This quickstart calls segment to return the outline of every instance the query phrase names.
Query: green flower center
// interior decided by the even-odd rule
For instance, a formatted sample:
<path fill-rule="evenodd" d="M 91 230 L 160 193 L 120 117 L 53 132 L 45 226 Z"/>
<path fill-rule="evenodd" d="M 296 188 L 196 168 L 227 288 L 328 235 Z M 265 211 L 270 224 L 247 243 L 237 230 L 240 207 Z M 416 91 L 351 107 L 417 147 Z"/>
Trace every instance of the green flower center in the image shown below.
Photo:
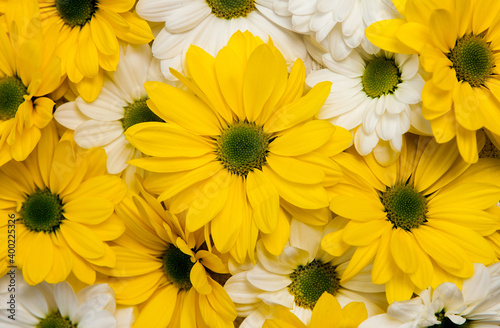
<path fill-rule="evenodd" d="M 40 321 L 39 322 L 36 326 L 36 328 L 76 328 L 78 324 L 74 324 L 67 318 L 63 318 L 60 313 L 61 312 L 58 312 L 51 314 L 46 317 Z"/>
<path fill-rule="evenodd" d="M 457 40 L 455 46 L 447 56 L 451 61 L 456 72 L 456 76 L 458 80 L 468 82 L 471 86 L 476 87 L 483 85 L 486 79 L 493 74 L 494 62 L 493 53 L 489 43 L 485 41 L 483 36 L 470 34 L 463 37 Z"/>
<path fill-rule="evenodd" d="M 218 156 L 218 160 L 222 162 L 225 168 L 231 173 L 246 177 L 249 172 L 255 169 L 261 169 L 264 164 L 265 166 L 269 143 L 271 142 L 270 135 L 265 133 L 262 127 L 255 125 L 255 123 L 241 122 L 237 122 L 232 125 L 227 127 L 216 140 L 217 146 L 216 153 Z"/>
<path fill-rule="evenodd" d="M 55 232 L 59 227 L 63 219 L 65 219 L 63 215 L 63 205 L 61 200 L 58 195 L 52 193 L 47 189 L 43 190 L 38 190 L 27 197 L 20 210 L 21 220 L 29 230 L 38 232 L 42 231 L 47 232 Z"/>
<path fill-rule="evenodd" d="M 256 8 L 254 4 L 255 0 L 206 0 L 206 1 L 211 9 L 213 14 L 219 18 L 227 19 L 231 19 L 241 17 L 245 17 L 252 11 Z"/>
<path fill-rule="evenodd" d="M 190 274 L 191 270 L 194 265 L 191 261 L 191 257 L 183 252 L 179 249 L 174 246 L 170 246 L 165 252 L 162 259 L 163 263 L 164 270 L 168 280 L 182 290 L 189 290 L 192 286 L 190 278 Z"/>
<path fill-rule="evenodd" d="M 397 185 L 391 188 L 387 188 L 386 192 L 382 193 L 381 200 L 385 208 L 385 211 L 388 219 L 394 226 L 394 228 L 400 228 L 409 231 L 414 228 L 416 228 L 423 223 L 428 221 L 426 220 L 427 206 L 427 201 L 425 197 L 414 189 L 412 186 L 406 185 Z"/>
<path fill-rule="evenodd" d="M 7 120 L 15 117 L 17 111 L 20 105 L 25 101 L 23 96 L 28 94 L 26 86 L 22 82 L 18 77 L 6 77 L 0 80 L 0 120 Z"/>
<path fill-rule="evenodd" d="M 401 78 L 401 74 L 394 60 L 386 57 L 377 57 L 366 65 L 362 78 L 363 91 L 371 98 L 378 98 L 383 95 L 392 94 L 397 88 L 398 84 L 402 82 Z"/>
<path fill-rule="evenodd" d="M 485 134 L 485 143 L 483 147 L 479 153 L 479 158 L 500 158 L 500 150 L 496 148 L 496 147 L 491 141 L 486 133 Z"/>
<path fill-rule="evenodd" d="M 447 317 L 445 317 L 445 313 L 444 309 L 440 312 L 435 314 L 437 318 L 437 319 L 442 323 L 431 326 L 428 327 L 443 328 L 450 328 L 457 327 L 464 328 L 468 328 L 472 325 L 471 324 L 469 320 L 466 320 L 462 325 L 458 325 L 454 323 Z"/>
<path fill-rule="evenodd" d="M 123 127 L 124 131 L 136 124 L 146 122 L 164 122 L 161 118 L 151 111 L 147 105 L 148 98 L 146 97 L 124 107 L 124 116 L 121 120 Z"/>
<path fill-rule="evenodd" d="M 336 268 L 328 263 L 323 263 L 319 260 L 315 260 L 304 266 L 301 265 L 290 274 L 292 282 L 288 287 L 290 294 L 294 296 L 296 305 L 312 310 L 323 293 L 327 292 L 335 296 L 340 287 L 339 280 L 336 273 Z"/>
<path fill-rule="evenodd" d="M 78 26 L 84 26 L 92 18 L 95 13 L 97 9 L 98 0 L 56 0 L 55 3 L 56 8 L 60 16 L 66 24 L 73 27 Z"/>

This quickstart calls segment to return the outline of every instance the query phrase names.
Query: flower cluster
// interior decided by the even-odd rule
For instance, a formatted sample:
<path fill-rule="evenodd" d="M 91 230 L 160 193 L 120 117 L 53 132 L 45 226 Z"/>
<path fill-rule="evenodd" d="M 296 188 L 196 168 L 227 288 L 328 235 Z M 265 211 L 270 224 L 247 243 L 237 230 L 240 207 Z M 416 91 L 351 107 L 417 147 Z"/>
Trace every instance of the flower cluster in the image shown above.
<path fill-rule="evenodd" d="M 49 328 L 252 328 L 491 327 L 500 326 L 500 76 L 500 0 L 71 0 L 0 0 L 0 327 Z"/>

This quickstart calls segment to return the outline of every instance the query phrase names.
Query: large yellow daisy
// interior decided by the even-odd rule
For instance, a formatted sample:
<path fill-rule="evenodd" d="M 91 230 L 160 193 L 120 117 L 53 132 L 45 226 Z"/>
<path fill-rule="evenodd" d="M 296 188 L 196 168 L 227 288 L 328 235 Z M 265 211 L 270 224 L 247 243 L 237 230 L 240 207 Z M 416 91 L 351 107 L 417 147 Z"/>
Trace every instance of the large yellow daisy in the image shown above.
<path fill-rule="evenodd" d="M 190 78 L 174 73 L 192 92 L 186 91 L 158 82 L 146 82 L 145 87 L 149 97 L 148 106 L 167 123 L 144 123 L 130 127 L 125 134 L 132 145 L 151 157 L 133 160 L 129 162 L 154 173 L 144 181 L 148 190 L 159 195 L 159 200 L 169 200 L 169 207 L 175 214 L 187 209 L 187 230 L 195 231 L 203 227 L 212 235 L 216 248 L 222 252 L 230 252 L 241 263 L 248 253 L 253 259 L 256 240 L 260 232 L 266 240 L 265 245 L 272 254 L 280 254 L 288 239 L 289 223 L 285 210 L 293 213 L 295 217 L 315 225 L 327 224 L 329 217 L 327 211 L 329 199 L 324 186 L 335 184 L 341 176 L 340 168 L 328 157 L 340 152 L 350 145 L 352 138 L 349 132 L 326 121 L 314 119 L 329 93 L 331 82 L 319 83 L 304 95 L 305 70 L 302 61 L 298 60 L 289 75 L 284 57 L 271 43 L 266 44 L 248 32 L 237 32 L 215 58 L 196 46 L 191 46 L 187 53 L 187 66 Z"/>
<path fill-rule="evenodd" d="M 122 179 L 106 174 L 106 156 L 103 149 L 82 150 L 74 143 L 72 134 L 67 133 L 59 140 L 54 122 L 42 130 L 42 136 L 38 146 L 24 162 L 11 161 L 0 168 L 0 231 L 3 237 L 7 235 L 8 218 L 14 218 L 16 222 L 14 229 L 16 242 L 15 263 L 23 272 L 24 279 L 30 284 L 36 284 L 42 282 L 57 283 L 65 280 L 70 273 L 86 284 L 93 284 L 96 277 L 95 266 L 114 266 L 116 257 L 106 242 L 118 238 L 123 232 L 125 227 L 122 221 L 114 213 L 114 206 L 125 196 L 127 188 Z"/>
<path fill-rule="evenodd" d="M 473 263 L 491 264 L 497 260 L 493 246 L 485 237 L 495 232 L 500 226 L 500 210 L 496 205 L 500 195 L 500 187 L 497 182 L 500 177 L 500 161 L 496 159 L 481 159 L 475 164 L 469 164 L 463 161 L 455 144 L 439 144 L 427 137 L 406 136 L 401 157 L 395 164 L 387 167 L 380 166 L 371 155 L 363 158 L 357 154 L 345 153 L 335 159 L 347 172 L 343 183 L 337 185 L 330 207 L 339 216 L 333 220 L 348 220 L 344 228 L 323 238 L 322 245 L 327 252 L 338 256 L 351 247 L 355 247 L 355 252 L 341 280 L 348 280 L 373 261 L 372 281 L 377 284 L 386 284 L 386 294 L 389 302 L 409 299 L 414 292 L 430 286 L 434 288 L 445 282 L 453 282 L 460 286 L 462 279 L 471 277 L 474 271 Z"/>
<path fill-rule="evenodd" d="M 118 63 L 120 51 L 118 41 L 122 40 L 134 44 L 144 44 L 149 42 L 154 38 L 148 23 L 131 10 L 137 1 L 133 0 L 38 0 L 42 16 L 42 24 L 47 37 L 51 38 L 52 46 L 56 46 L 56 53 L 61 57 L 63 72 L 67 74 L 70 81 L 76 84 L 76 88 L 85 101 L 92 102 L 98 95 L 103 83 L 103 71 L 115 71 Z M 59 38 L 54 37 L 49 27 L 55 23 Z"/>
<path fill-rule="evenodd" d="M 35 147 L 40 139 L 40 130 L 46 126 L 52 118 L 52 112 L 55 102 L 46 95 L 57 89 L 61 82 L 60 60 L 54 54 L 54 50 L 50 43 L 42 35 L 42 29 L 40 25 L 40 16 L 37 5 L 30 5 L 23 1 L 11 1 L 2 5 L 0 9 L 10 7 L 4 17 L 10 30 L 5 30 L 0 23 L 0 166 L 12 159 L 19 161 L 25 160 Z"/>
<path fill-rule="evenodd" d="M 495 0 L 449 0 L 445 1 L 425 0 L 398 0 L 394 3 L 405 18 L 378 22 L 368 27 L 366 33 L 369 40 L 376 45 L 387 50 L 400 53 L 419 54 L 421 66 L 431 74 L 423 89 L 422 96 L 423 105 L 422 110 L 423 116 L 431 122 L 433 133 L 440 144 L 455 138 L 461 155 L 468 163 L 477 162 L 478 152 L 476 142 L 476 131 L 483 127 L 490 130 L 496 140 L 500 141 L 500 79 L 499 70 L 500 58 L 498 54 L 500 50 L 500 2 Z"/>

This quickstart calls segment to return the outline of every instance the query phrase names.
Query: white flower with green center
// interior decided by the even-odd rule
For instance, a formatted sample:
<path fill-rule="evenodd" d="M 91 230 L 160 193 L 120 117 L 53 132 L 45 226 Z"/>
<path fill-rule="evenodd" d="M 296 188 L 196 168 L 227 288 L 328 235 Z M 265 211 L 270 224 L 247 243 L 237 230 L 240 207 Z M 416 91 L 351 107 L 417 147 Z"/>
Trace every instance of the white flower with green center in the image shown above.
<path fill-rule="evenodd" d="M 381 50 L 372 56 L 358 48 L 342 61 L 335 61 L 330 54 L 325 54 L 322 59 L 328 68 L 313 72 L 306 78 L 306 83 L 313 85 L 319 81 L 329 80 L 333 83 L 331 92 L 325 104 L 318 114 L 318 118 L 328 120 L 334 124 L 350 130 L 354 136 L 354 142 L 356 149 L 361 155 L 365 156 L 373 152 L 378 162 L 384 165 L 394 162 L 400 153 L 403 141 L 402 135 L 408 131 L 424 135 L 431 135 L 430 123 L 423 118 L 421 111 L 421 94 L 424 82 L 419 73 L 419 64 L 418 57 L 414 55 L 395 54 Z"/>
<path fill-rule="evenodd" d="M 142 84 L 147 81 L 165 81 L 159 70 L 159 62 L 152 57 L 149 45 L 136 46 L 128 45 L 121 48 L 119 63 L 115 72 L 110 73 L 106 76 L 102 90 L 96 100 L 89 103 L 78 97 L 75 101 L 69 102 L 58 107 L 54 115 L 57 121 L 64 126 L 75 131 L 74 138 L 77 144 L 84 148 L 103 147 L 107 154 L 107 169 L 109 173 L 114 174 L 119 173 L 127 169 L 124 174 L 127 182 L 133 181 L 133 176 L 137 169 L 128 165 L 126 161 L 143 156 L 141 152 L 133 147 L 126 139 L 124 133 L 129 127 L 139 123 L 146 122 L 164 122 L 148 108 L 147 101 L 148 97 Z"/>
<path fill-rule="evenodd" d="M 45 282 L 32 286 L 28 285 L 22 277 L 21 272 L 14 270 L 0 279 L 0 310 L 2 314 L 0 318 L 0 327 L 5 328 L 130 328 L 135 318 L 134 309 L 130 307 L 117 309 L 113 290 L 106 284 L 97 284 L 86 287 L 75 293 L 68 282 L 63 282 L 53 285 Z M 16 306 L 14 320 L 7 317 L 13 313 L 9 312 L 10 306 L 9 302 L 11 295 L 15 295 Z M 16 283 L 15 290 L 11 293 L 8 288 L 11 280 L 11 275 L 15 276 Z"/>
<path fill-rule="evenodd" d="M 226 282 L 225 289 L 235 304 L 239 316 L 247 317 L 241 326 L 246 328 L 261 327 L 266 319 L 272 318 L 275 311 L 281 306 L 286 307 L 307 325 L 311 318 L 312 310 L 323 293 L 327 292 L 335 296 L 339 302 L 343 306 L 353 301 L 364 302 L 370 315 L 381 313 L 382 309 L 386 307 L 384 292 L 384 288 L 371 283 L 370 272 L 370 267 L 365 268 L 361 273 L 348 281 L 344 281 L 340 279 L 348 264 L 352 253 L 347 253 L 339 257 L 330 256 L 320 248 L 320 242 L 323 236 L 335 230 L 344 223 L 342 218 L 332 220 L 326 227 L 313 227 L 292 219 L 291 226 L 290 243 L 279 256 L 275 256 L 266 251 L 260 242 L 258 243 L 256 264 L 252 266 L 243 265 L 233 270 L 234 275 Z"/>
<path fill-rule="evenodd" d="M 185 72 L 185 56 L 190 44 L 197 45 L 215 57 L 218 51 L 226 45 L 230 37 L 237 31 L 247 31 L 267 42 L 270 37 L 285 58 L 289 69 L 299 57 L 304 61 L 307 71 L 311 70 L 314 65 L 305 48 L 302 37 L 275 24 L 269 20 L 259 11 L 258 0 L 139 0 L 136 7 L 138 14 L 145 19 L 152 22 L 164 22 L 165 26 L 155 38 L 152 48 L 154 57 L 161 59 L 161 69 L 166 78 L 170 80 L 177 80 L 169 71 L 170 67 L 180 72 Z"/>
<path fill-rule="evenodd" d="M 474 264 L 475 273 L 471 278 L 464 280 L 461 291 L 455 284 L 449 282 L 443 283 L 433 290 L 429 288 L 422 291 L 418 297 L 405 301 L 392 303 L 385 314 L 376 315 L 364 321 L 359 328 L 376 328 L 380 327 L 391 328 L 421 327 L 450 328 L 456 327 L 467 328 L 487 328 L 498 327 L 500 323 L 500 262 L 486 267 L 482 264 Z"/>

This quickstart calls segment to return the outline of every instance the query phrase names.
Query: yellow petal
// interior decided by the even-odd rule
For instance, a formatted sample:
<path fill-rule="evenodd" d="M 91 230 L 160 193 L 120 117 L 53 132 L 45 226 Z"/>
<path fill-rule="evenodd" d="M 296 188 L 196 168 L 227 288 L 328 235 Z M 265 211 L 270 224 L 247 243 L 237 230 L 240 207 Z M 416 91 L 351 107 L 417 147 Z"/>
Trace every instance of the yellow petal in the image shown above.
<path fill-rule="evenodd" d="M 260 170 L 255 170 L 249 173 L 246 180 L 246 194 L 253 210 L 253 219 L 258 228 L 264 233 L 270 233 L 274 231 L 278 223 L 279 209 L 279 194 L 269 177 Z"/>
<path fill-rule="evenodd" d="M 215 68 L 219 85 L 224 98 L 232 110 L 238 117 L 241 122 L 245 119 L 245 114 L 243 102 L 243 85 L 245 68 L 244 64 L 233 49 L 226 46 L 219 51 L 215 60 Z"/>
<path fill-rule="evenodd" d="M 419 247 L 412 233 L 399 228 L 397 228 L 392 231 L 390 245 L 390 250 L 395 262 L 401 270 L 405 273 L 412 273 L 416 271 L 419 265 L 418 260 L 415 249 Z"/>
<path fill-rule="evenodd" d="M 307 184 L 321 184 L 325 178 L 324 172 L 318 167 L 296 159 L 292 157 L 284 157 L 272 154 L 268 154 L 267 161 L 268 165 L 280 176 L 291 182 Z"/>
<path fill-rule="evenodd" d="M 372 24 L 366 28 L 365 33 L 366 36 L 369 41 L 378 47 L 396 53 L 413 54 L 417 53 L 418 49 L 414 49 L 409 47 L 400 41 L 404 36 L 397 37 L 404 25 L 408 22 L 403 19 L 392 19 L 390 20 L 383 20 Z M 419 40 L 415 38 L 411 40 Z"/>
<path fill-rule="evenodd" d="M 105 199 L 94 197 L 85 197 L 76 199 L 63 205 L 64 215 L 67 219 L 84 224 L 98 224 L 109 218 L 114 211 L 114 207 L 112 203 Z"/>
<path fill-rule="evenodd" d="M 394 272 L 398 270 L 397 266 L 393 259 L 390 249 L 392 227 L 388 224 L 380 239 L 380 245 L 373 264 L 371 276 L 373 284 L 384 284 L 391 280 L 394 275 Z"/>
<path fill-rule="evenodd" d="M 450 60 L 446 58 L 441 58 L 435 62 L 435 65 L 433 71 L 432 82 L 440 89 L 448 91 L 453 90 L 457 88 L 457 81 L 456 72 L 454 68 L 452 68 L 452 64 Z M 439 91 L 435 92 L 438 93 Z"/>
<path fill-rule="evenodd" d="M 169 324 L 176 306 L 177 295 L 179 291 L 174 285 L 170 284 L 165 287 L 158 290 L 155 293 L 148 301 L 142 309 L 134 324 L 134 328 L 150 328 L 152 322 L 156 323 L 158 327 L 167 327 Z M 168 303 L 168 307 L 164 305 Z"/>
<path fill-rule="evenodd" d="M 373 261 L 378 250 L 380 242 L 380 240 L 376 240 L 376 241 L 369 245 L 365 246 L 358 246 L 341 278 L 341 284 L 345 281 L 349 280 L 357 274 Z"/>
<path fill-rule="evenodd" d="M 34 238 L 28 251 L 26 259 L 23 268 L 33 283 L 38 284 L 45 280 L 46 276 L 52 268 L 53 264 L 54 250 L 54 246 L 49 235 L 43 232 L 38 232 Z"/>
<path fill-rule="evenodd" d="M 204 267 L 203 266 L 200 262 L 196 262 L 192 268 L 190 274 L 190 278 L 191 282 L 198 293 L 205 295 L 206 295 L 212 292 L 212 287 L 209 285 L 208 280 L 207 274 Z"/>
<path fill-rule="evenodd" d="M 85 258 L 97 258 L 104 255 L 104 246 L 102 241 L 96 237 L 94 233 L 88 228 L 78 223 L 67 220 L 59 227 L 65 240 L 74 252 Z"/>
<path fill-rule="evenodd" d="M 390 223 L 385 220 L 372 220 L 374 221 L 362 222 L 351 221 L 344 227 L 344 232 L 342 237 L 344 242 L 350 245 L 355 246 L 363 246 L 368 245 L 372 243 L 379 238 L 386 228 Z"/>
<path fill-rule="evenodd" d="M 97 73 L 94 77 L 83 77 L 76 85 L 76 87 L 82 99 L 83 99 L 87 102 L 92 102 L 96 99 L 100 92 L 103 85 L 103 70 L 99 69 Z"/>
<path fill-rule="evenodd" d="M 435 137 L 438 143 L 447 143 L 456 136 L 456 119 L 454 111 L 448 111 L 447 113 L 430 121 L 432 130 Z"/>
<path fill-rule="evenodd" d="M 116 29 L 115 31 L 117 36 L 121 39 L 129 43 L 136 44 L 145 44 L 150 42 L 154 37 L 150 27 L 146 21 L 140 17 L 134 12 L 124 12 L 118 14 L 128 23 L 129 27 L 128 33 L 124 33 L 122 29 Z"/>
<path fill-rule="evenodd" d="M 458 83 L 453 92 L 453 99 L 456 117 L 457 121 L 462 127 L 468 130 L 477 130 L 484 126 L 484 118 L 482 114 L 483 108 L 478 102 L 474 91 L 470 84 L 462 81 L 463 82 Z"/>
<path fill-rule="evenodd" d="M 119 13 L 128 11 L 134 6 L 135 2 L 134 0 L 123 0 L 119 1 L 107 0 L 99 0 L 99 7 L 104 7 Z"/>
<path fill-rule="evenodd" d="M 336 298 L 332 295 L 325 291 L 318 300 L 313 310 L 309 327 L 312 328 L 336 328 L 338 323 L 342 320 L 343 316 L 342 310 L 340 305 Z"/>
<path fill-rule="evenodd" d="M 472 14 L 471 16 L 473 2 L 469 0 L 455 0 L 456 10 L 457 32 L 457 37 L 462 37 L 466 32 L 469 27 L 470 29 L 470 24 L 472 20 Z"/>
<path fill-rule="evenodd" d="M 77 254 L 73 253 L 73 263 L 72 272 L 76 277 L 79 280 L 87 284 L 94 284 L 94 283 L 96 279 L 96 274 L 95 270 L 91 267 L 91 264 L 86 261 L 79 256 Z"/>
<path fill-rule="evenodd" d="M 79 36 L 78 45 L 78 49 L 76 55 L 76 63 L 77 67 L 82 74 L 86 77 L 95 77 L 98 73 L 99 67 L 98 56 L 98 52 L 95 44 L 91 34 L 91 29 L 90 25 L 94 22 L 91 19 L 91 23 L 83 26 L 80 31 Z"/>
<path fill-rule="evenodd" d="M 431 37 L 435 45 L 438 49 L 444 53 L 448 53 L 455 45 L 456 40 L 457 36 L 457 22 L 455 18 L 449 11 L 442 9 L 438 9 L 433 11 L 430 17 L 429 28 L 431 33 Z"/>
<path fill-rule="evenodd" d="M 112 26 L 103 17 L 96 16 L 90 23 L 90 27 L 93 41 L 94 41 L 97 48 L 100 52 L 106 55 L 111 55 L 119 51 L 119 45 L 115 34 Z"/>
<path fill-rule="evenodd" d="M 268 234 L 262 234 L 261 239 L 266 249 L 272 254 L 278 257 L 282 252 L 288 241 L 290 234 L 290 224 L 289 220 L 283 210 L 280 207 L 278 217 L 278 224 L 276 228 L 272 233 Z"/>
<path fill-rule="evenodd" d="M 217 156 L 213 153 L 209 153 L 198 157 L 166 158 L 160 157 L 145 157 L 141 158 L 133 159 L 128 162 L 130 164 L 144 169 L 148 171 L 155 172 L 163 173 L 184 171 L 191 170 L 195 169 L 202 166 L 215 161 Z"/>
<path fill-rule="evenodd" d="M 339 215 L 353 220 L 362 221 L 368 221 L 387 218 L 384 211 L 384 207 L 381 201 L 377 199 L 362 198 L 355 196 L 340 195 L 333 198 L 330 203 L 330 209 L 335 213 Z"/>
<path fill-rule="evenodd" d="M 429 29 L 427 26 L 414 22 L 410 22 L 401 25 L 400 29 L 396 32 L 396 36 L 399 42 L 400 42 L 408 49 L 401 53 L 413 54 L 417 53 L 421 53 L 424 48 L 426 44 L 431 44 L 432 41 Z"/>
<path fill-rule="evenodd" d="M 414 291 L 415 287 L 411 281 L 408 275 L 402 272 L 403 271 L 396 270 L 392 279 L 386 283 L 386 294 L 387 300 L 389 304 L 393 303 L 395 301 L 402 301 L 410 299 Z"/>
<path fill-rule="evenodd" d="M 302 96 L 304 92 L 305 82 L 305 77 L 306 73 L 304 64 L 301 59 L 297 59 L 295 62 L 289 75 L 287 85 L 281 99 L 276 106 L 276 108 L 279 108 L 286 104 L 293 102 Z"/>
<path fill-rule="evenodd" d="M 476 163 L 478 160 L 478 151 L 476 139 L 476 131 L 472 131 L 464 128 L 460 126 L 457 126 L 457 131 L 456 138 L 459 151 L 463 159 L 468 163 Z"/>

